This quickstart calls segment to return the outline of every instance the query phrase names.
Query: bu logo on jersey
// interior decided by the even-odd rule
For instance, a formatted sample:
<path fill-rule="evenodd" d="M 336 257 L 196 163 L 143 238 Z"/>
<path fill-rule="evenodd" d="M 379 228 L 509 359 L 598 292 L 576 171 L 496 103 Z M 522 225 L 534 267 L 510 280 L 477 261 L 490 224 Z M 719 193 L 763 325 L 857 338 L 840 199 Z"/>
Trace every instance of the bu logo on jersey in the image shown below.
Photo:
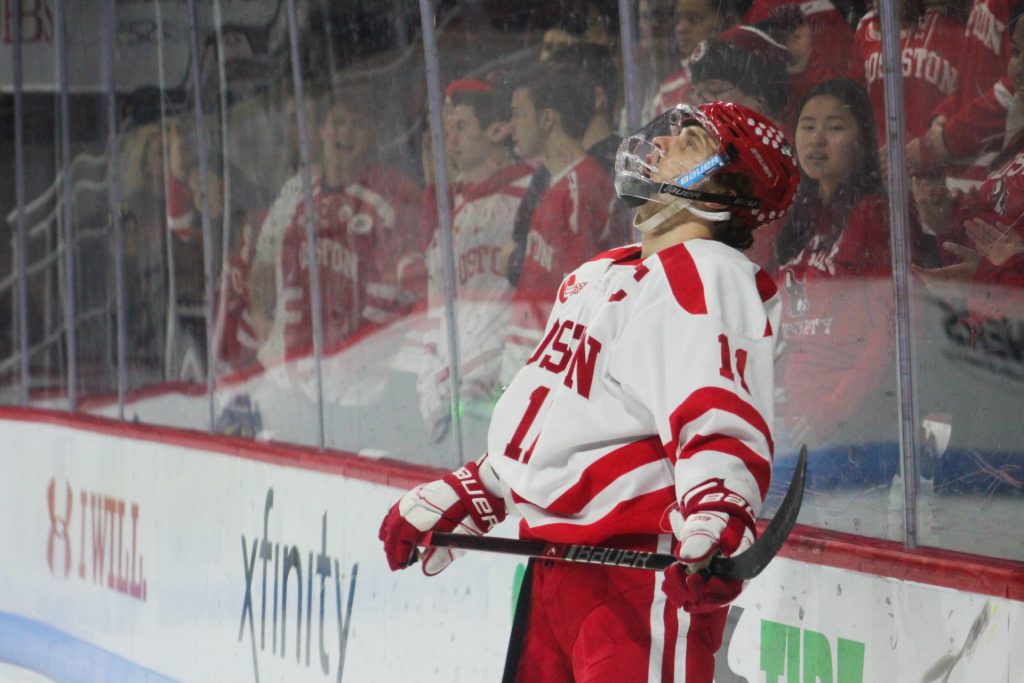
<path fill-rule="evenodd" d="M 587 286 L 588 282 L 576 283 L 576 274 L 570 274 L 567 279 L 564 280 L 559 290 L 558 296 L 560 303 L 566 303 L 570 297 L 580 292 Z"/>
<path fill-rule="evenodd" d="M 563 383 L 566 387 L 574 389 L 582 398 L 589 398 L 598 357 L 602 347 L 601 342 L 586 335 L 586 326 L 570 320 L 561 321 L 555 320 L 537 349 L 528 361 L 527 365 L 538 363 L 539 367 L 557 376 L 565 375 Z"/>

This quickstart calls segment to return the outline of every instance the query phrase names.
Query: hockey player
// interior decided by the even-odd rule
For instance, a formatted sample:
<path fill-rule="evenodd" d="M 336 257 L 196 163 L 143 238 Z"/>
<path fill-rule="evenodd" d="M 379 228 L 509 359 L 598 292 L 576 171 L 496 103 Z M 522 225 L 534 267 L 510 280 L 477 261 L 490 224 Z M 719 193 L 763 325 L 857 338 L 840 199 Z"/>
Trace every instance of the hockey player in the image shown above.
<path fill-rule="evenodd" d="M 447 156 L 456 174 L 452 187 L 452 239 L 456 273 L 455 310 L 460 355 L 460 395 L 465 409 L 463 425 L 480 423 L 485 434 L 493 394 L 497 388 L 505 330 L 513 289 L 498 265 L 498 253 L 511 240 L 513 220 L 533 169 L 524 163 L 516 163 L 510 158 L 509 139 L 510 133 L 508 93 L 492 84 L 472 79 L 454 80 L 446 89 L 444 125 Z M 433 439 L 443 438 L 450 424 L 450 366 L 443 291 L 443 274 L 439 240 L 436 232 L 427 253 L 428 285 L 428 318 L 417 384 L 421 416 Z M 431 185 L 425 190 L 432 200 L 435 190 Z M 474 444 L 483 447 L 483 434 Z"/>
<path fill-rule="evenodd" d="M 425 533 L 436 529 L 483 534 L 513 510 L 521 516 L 521 537 L 676 553 L 680 561 L 663 574 L 607 567 L 532 562 L 524 579 L 517 622 L 525 625 L 521 642 L 511 642 L 505 680 L 585 683 L 659 681 L 711 683 L 729 605 L 743 585 L 689 571 L 716 554 L 735 555 L 753 543 L 755 519 L 771 478 L 774 345 L 779 321 L 779 298 L 770 278 L 741 254 L 756 227 L 786 212 L 799 181 L 796 166 L 782 133 L 763 116 L 734 103 L 674 107 L 625 140 L 618 153 L 616 187 L 619 196 L 639 208 L 635 221 L 643 242 L 602 253 L 575 269 L 559 286 L 545 336 L 497 404 L 490 427 L 487 454 L 442 479 L 414 488 L 391 509 L 379 530 L 390 568 L 396 570 L 420 561 L 427 576 L 443 570 L 456 556 L 446 549 L 417 550 Z"/>

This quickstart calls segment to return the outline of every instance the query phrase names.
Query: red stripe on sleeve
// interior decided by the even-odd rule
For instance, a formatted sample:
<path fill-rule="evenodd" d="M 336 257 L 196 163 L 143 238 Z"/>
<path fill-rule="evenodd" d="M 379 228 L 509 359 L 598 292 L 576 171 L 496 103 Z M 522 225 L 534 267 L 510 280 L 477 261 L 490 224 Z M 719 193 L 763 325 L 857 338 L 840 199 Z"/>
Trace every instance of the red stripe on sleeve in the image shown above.
<path fill-rule="evenodd" d="M 687 459 L 698 453 L 705 451 L 714 451 L 731 455 L 742 461 L 757 483 L 762 501 L 766 495 L 771 481 L 771 468 L 770 461 L 739 440 L 733 437 L 718 433 L 707 435 L 699 434 L 686 443 L 681 451 L 679 459 Z"/>
<path fill-rule="evenodd" d="M 769 456 L 774 454 L 774 444 L 769 427 L 757 409 L 734 393 L 721 388 L 706 387 L 695 391 L 669 416 L 670 429 L 674 437 L 666 449 L 670 457 L 675 459 L 678 449 L 678 439 L 684 427 L 711 410 L 720 410 L 734 414 L 760 432 L 765 438 L 769 447 Z"/>

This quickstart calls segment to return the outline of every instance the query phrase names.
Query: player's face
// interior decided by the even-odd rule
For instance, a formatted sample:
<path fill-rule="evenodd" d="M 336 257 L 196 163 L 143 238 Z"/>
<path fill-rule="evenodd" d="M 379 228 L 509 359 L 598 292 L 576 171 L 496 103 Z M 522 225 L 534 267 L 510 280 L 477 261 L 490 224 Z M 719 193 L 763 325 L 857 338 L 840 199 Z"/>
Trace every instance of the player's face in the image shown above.
<path fill-rule="evenodd" d="M 719 22 L 717 11 L 710 4 L 708 0 L 678 0 L 676 4 L 675 17 L 675 32 L 677 44 L 682 54 L 687 56 L 691 54 L 698 44 L 711 36 Z"/>
<path fill-rule="evenodd" d="M 1024 101 L 1024 20 L 1018 20 L 1014 28 L 1011 38 L 1011 57 L 1008 66 L 1008 74 L 1014 86 L 1018 99 Z"/>
<path fill-rule="evenodd" d="M 514 91 L 511 101 L 511 119 L 515 152 L 520 158 L 525 160 L 532 159 L 540 155 L 543 150 L 543 132 L 540 127 L 539 114 L 530 96 L 529 91 L 524 88 L 519 88 Z"/>
<path fill-rule="evenodd" d="M 656 164 L 657 172 L 650 178 L 657 182 L 670 182 L 681 175 L 691 170 L 714 154 L 716 150 L 716 144 L 710 134 L 699 125 L 691 125 L 683 128 L 679 135 L 655 137 L 652 142 L 662 153 Z"/>
<path fill-rule="evenodd" d="M 846 182 L 858 162 L 862 146 L 871 142 L 862 141 L 856 121 L 849 109 L 840 99 L 831 95 L 821 95 L 809 99 L 799 114 L 795 139 L 800 167 L 806 175 L 831 190 Z"/>
<path fill-rule="evenodd" d="M 683 174 L 691 170 L 714 154 L 718 148 L 714 140 L 701 126 L 691 125 L 683 128 L 679 135 L 655 137 L 652 142 L 660 151 L 660 158 L 649 158 L 648 161 L 656 166 L 656 172 L 650 176 L 652 181 L 670 183 Z M 638 209 L 638 217 L 643 221 L 664 209 L 664 205 L 653 201 L 649 201 Z M 667 224 L 664 228 L 668 229 L 672 226 Z"/>
<path fill-rule="evenodd" d="M 454 166 L 460 173 L 466 173 L 475 169 L 488 159 L 490 146 L 474 110 L 468 105 L 463 104 L 454 106 L 446 106 L 444 119 L 446 151 Z"/>

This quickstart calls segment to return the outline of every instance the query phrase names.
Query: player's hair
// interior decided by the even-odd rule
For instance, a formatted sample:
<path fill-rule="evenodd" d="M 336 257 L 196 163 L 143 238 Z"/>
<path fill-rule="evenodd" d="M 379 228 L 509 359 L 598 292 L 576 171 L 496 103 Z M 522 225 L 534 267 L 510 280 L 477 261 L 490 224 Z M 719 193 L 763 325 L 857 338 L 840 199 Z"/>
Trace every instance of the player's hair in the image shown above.
<path fill-rule="evenodd" d="M 797 109 L 797 121 L 808 101 L 819 96 L 832 96 L 838 99 L 848 108 L 858 128 L 860 152 L 852 162 L 854 166 L 848 176 L 848 180 L 838 188 L 830 206 L 831 215 L 837 217 L 826 236 L 826 245 L 837 240 L 845 225 L 843 218 L 867 195 L 884 193 L 873 110 L 865 89 L 857 81 L 841 78 L 820 82 L 805 95 Z M 819 215 L 823 208 L 820 199 L 818 182 L 808 177 L 801 167 L 801 182 L 787 221 L 781 231 L 775 245 L 775 254 L 780 265 L 786 263 L 799 254 L 811 238 Z"/>
<path fill-rule="evenodd" d="M 332 87 L 318 86 L 314 92 L 317 109 L 317 119 L 318 125 L 323 123 L 330 112 L 335 106 L 339 106 L 351 115 L 357 121 L 359 125 L 369 130 L 374 130 L 374 123 L 378 116 L 377 101 L 371 88 L 364 85 L 346 84 Z"/>
<path fill-rule="evenodd" d="M 732 217 L 726 221 L 711 223 L 712 238 L 742 252 L 753 244 L 753 231 L 748 222 L 736 217 Z M 750 197 L 752 189 L 752 184 L 747 176 L 737 173 L 721 173 L 712 177 L 717 187 L 715 189 L 726 194 L 744 197 Z"/>
<path fill-rule="evenodd" d="M 516 89 L 526 89 L 538 113 L 545 109 L 551 109 L 559 114 L 564 132 L 576 140 L 581 140 L 592 116 L 593 92 L 592 84 L 579 69 L 563 64 L 542 64 L 522 74 L 517 82 Z"/>
<path fill-rule="evenodd" d="M 619 74 L 612 52 L 607 46 L 588 42 L 581 42 L 563 46 L 552 53 L 549 59 L 549 64 L 564 65 L 578 69 L 582 76 L 588 79 L 593 88 L 600 88 L 605 92 L 606 110 L 609 114 L 617 110 L 617 104 L 619 89 Z"/>

